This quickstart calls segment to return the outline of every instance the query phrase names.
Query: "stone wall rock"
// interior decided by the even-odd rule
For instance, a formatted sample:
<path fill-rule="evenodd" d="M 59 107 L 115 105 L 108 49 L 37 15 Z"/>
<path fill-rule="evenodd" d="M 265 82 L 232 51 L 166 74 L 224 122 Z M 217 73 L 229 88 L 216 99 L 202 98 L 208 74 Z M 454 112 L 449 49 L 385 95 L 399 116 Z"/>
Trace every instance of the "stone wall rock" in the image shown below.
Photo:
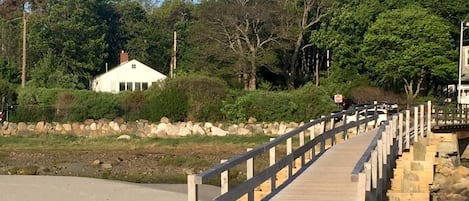
<path fill-rule="evenodd" d="M 193 135 L 225 136 L 228 135 L 248 135 L 261 134 L 277 136 L 292 130 L 304 124 L 303 122 L 295 123 L 297 122 L 257 122 L 252 118 L 250 122 L 235 124 L 208 122 L 176 122 L 172 123 L 166 118 L 161 118 L 162 122 L 155 122 L 155 123 L 140 119 L 133 122 L 124 122 L 123 119 L 115 119 L 111 121 L 106 119 L 102 119 L 96 120 L 92 119 L 88 119 L 82 122 L 69 122 L 65 123 L 51 122 L 38 122 L 34 123 L 18 122 L 19 123 L 6 122 L 0 123 L 0 136 L 13 135 L 21 135 L 29 133 L 46 134 L 71 134 L 81 136 L 98 136 L 117 135 L 134 134 L 143 137 L 177 137 Z M 306 135 L 310 134 L 312 129 L 306 130 Z M 316 129 L 321 128 L 319 125 Z"/>

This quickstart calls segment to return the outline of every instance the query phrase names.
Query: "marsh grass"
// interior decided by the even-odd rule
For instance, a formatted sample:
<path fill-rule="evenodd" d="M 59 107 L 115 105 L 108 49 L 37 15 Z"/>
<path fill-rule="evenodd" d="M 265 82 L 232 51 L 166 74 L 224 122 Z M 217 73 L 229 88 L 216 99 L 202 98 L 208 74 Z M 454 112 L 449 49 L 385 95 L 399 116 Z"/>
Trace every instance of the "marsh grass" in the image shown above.
<path fill-rule="evenodd" d="M 250 147 L 255 147 L 269 141 L 269 136 L 262 135 L 240 136 L 231 135 L 222 137 L 218 136 L 190 136 L 178 138 L 142 138 L 132 134 L 130 140 L 117 139 L 118 135 L 107 136 L 91 137 L 79 136 L 67 134 L 60 135 L 46 134 L 34 134 L 36 135 L 0 137 L 0 150 L 6 150 L 10 149 L 19 150 L 128 150 L 143 149 L 151 147 L 180 147 L 202 145 L 206 146 L 209 145 L 218 146 L 227 144 Z"/>

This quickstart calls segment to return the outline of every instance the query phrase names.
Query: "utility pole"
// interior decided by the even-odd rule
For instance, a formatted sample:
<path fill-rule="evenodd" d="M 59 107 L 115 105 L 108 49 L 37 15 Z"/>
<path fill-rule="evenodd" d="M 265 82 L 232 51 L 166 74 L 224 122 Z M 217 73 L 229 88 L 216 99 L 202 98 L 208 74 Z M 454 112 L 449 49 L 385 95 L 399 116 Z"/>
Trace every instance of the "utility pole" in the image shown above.
<path fill-rule="evenodd" d="M 177 60 L 176 61 L 177 51 L 177 33 L 175 30 L 173 33 L 173 45 L 171 61 L 170 66 L 170 78 L 174 78 L 174 72 L 176 68 Z"/>
<path fill-rule="evenodd" d="M 26 11 L 23 10 L 23 25 L 22 42 L 22 59 L 21 76 L 21 87 L 23 88 L 25 87 L 26 77 L 26 35 L 27 27 L 26 22 L 27 24 L 26 15 Z"/>

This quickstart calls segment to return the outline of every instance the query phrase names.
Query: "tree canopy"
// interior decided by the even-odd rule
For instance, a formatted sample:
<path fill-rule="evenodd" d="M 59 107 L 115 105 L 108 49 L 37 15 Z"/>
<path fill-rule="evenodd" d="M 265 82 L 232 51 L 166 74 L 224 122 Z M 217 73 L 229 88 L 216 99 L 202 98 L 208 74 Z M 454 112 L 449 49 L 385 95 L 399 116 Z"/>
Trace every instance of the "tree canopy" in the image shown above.
<path fill-rule="evenodd" d="M 22 14 L 27 15 L 27 85 L 42 87 L 61 87 L 81 89 L 87 88 L 92 78 L 117 65 L 120 51 L 128 52 L 130 56 L 167 75 L 173 55 L 177 60 L 176 74 L 195 73 L 218 77 L 227 81 L 231 87 L 249 90 L 260 88 L 269 89 L 282 89 L 299 87 L 311 82 L 320 85 L 319 79 L 343 83 L 349 83 L 359 80 L 368 79 L 375 84 L 397 92 L 402 92 L 409 88 L 410 81 L 414 85 L 413 92 L 419 81 L 425 95 L 433 91 L 440 85 L 454 83 L 457 70 L 457 53 L 459 41 L 459 22 L 469 17 L 469 1 L 464 0 L 444 1 L 428 0 L 385 1 L 375 0 L 221 0 L 188 1 L 184 0 L 163 0 L 159 2 L 144 0 L 5 0 L 0 2 L 0 78 L 14 84 L 20 84 Z M 173 32 L 177 33 L 177 52 L 172 52 Z"/>

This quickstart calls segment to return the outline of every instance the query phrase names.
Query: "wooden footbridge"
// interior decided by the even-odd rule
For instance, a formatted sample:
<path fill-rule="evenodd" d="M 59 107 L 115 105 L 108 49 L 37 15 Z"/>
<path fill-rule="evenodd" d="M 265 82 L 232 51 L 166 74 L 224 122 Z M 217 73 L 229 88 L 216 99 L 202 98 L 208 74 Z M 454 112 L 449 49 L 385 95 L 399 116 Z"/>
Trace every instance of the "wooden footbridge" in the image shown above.
<path fill-rule="evenodd" d="M 270 200 L 283 201 L 290 200 L 294 201 L 309 200 L 387 200 L 386 193 L 389 187 L 396 160 L 404 152 L 409 151 L 414 141 L 426 136 L 432 124 L 432 106 L 430 102 L 426 104 L 416 106 L 390 116 L 385 124 L 377 125 L 378 114 L 359 119 L 358 111 L 374 109 L 375 105 L 366 106 L 345 111 L 308 122 L 296 129 L 286 133 L 257 148 L 249 149 L 245 153 L 225 161 L 214 167 L 201 173 L 188 176 L 188 201 L 198 201 L 198 195 L 204 192 L 199 192 L 198 185 L 216 180 L 220 182 L 221 190 L 220 195 L 214 199 L 220 201 L 243 200 Z M 235 185 L 227 179 L 230 171 L 241 171 L 246 178 L 244 182 Z M 355 115 L 359 121 L 347 124 L 343 124 L 350 115 Z M 343 121 L 334 123 L 334 117 L 343 116 Z"/>

